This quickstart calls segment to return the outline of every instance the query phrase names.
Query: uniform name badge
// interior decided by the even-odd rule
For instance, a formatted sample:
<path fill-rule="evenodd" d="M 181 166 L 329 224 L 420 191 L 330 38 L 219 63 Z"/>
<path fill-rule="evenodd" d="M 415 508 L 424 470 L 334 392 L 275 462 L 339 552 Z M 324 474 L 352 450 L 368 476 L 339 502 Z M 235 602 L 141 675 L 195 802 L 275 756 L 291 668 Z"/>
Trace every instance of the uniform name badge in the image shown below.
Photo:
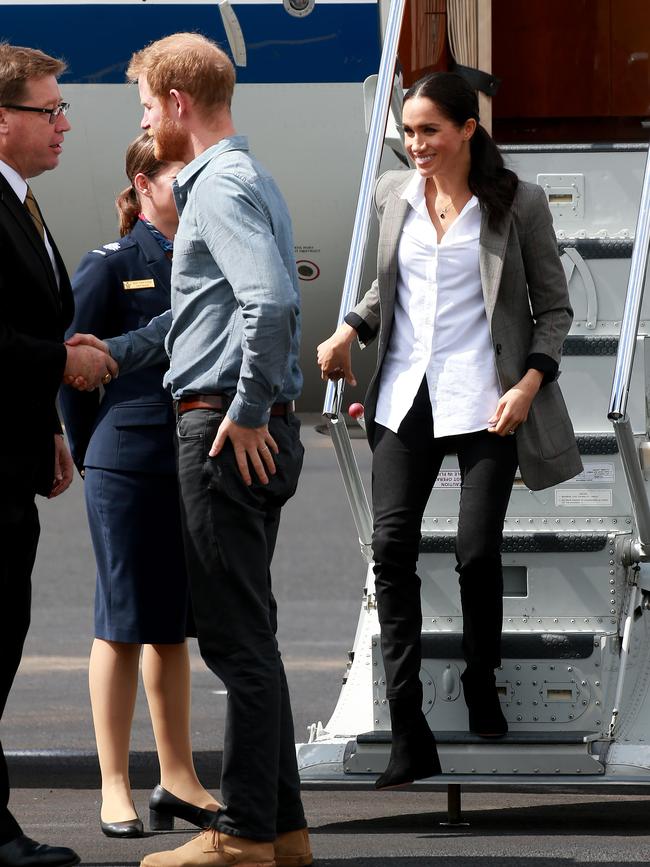
<path fill-rule="evenodd" d="M 125 291 L 134 291 L 155 288 L 155 284 L 152 278 L 147 279 L 123 281 L 123 287 Z"/>

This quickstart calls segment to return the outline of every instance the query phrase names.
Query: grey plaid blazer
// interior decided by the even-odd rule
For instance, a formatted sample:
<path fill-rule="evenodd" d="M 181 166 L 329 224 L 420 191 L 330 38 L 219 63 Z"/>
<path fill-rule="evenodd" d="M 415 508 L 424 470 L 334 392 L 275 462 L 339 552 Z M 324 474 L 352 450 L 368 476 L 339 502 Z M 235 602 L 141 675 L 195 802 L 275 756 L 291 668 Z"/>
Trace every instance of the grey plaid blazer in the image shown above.
<path fill-rule="evenodd" d="M 490 229 L 483 213 L 480 236 L 480 269 L 486 310 L 500 383 L 504 392 L 516 384 L 526 371 L 526 360 L 531 353 L 542 353 L 560 363 L 562 345 L 572 320 L 567 284 L 559 258 L 556 239 L 546 198 L 540 186 L 520 181 L 511 211 L 498 232 Z M 378 336 L 378 362 L 365 399 L 365 414 L 370 442 L 373 437 L 374 418 L 381 371 L 392 329 L 397 279 L 397 251 L 402 228 L 410 206 L 401 196 L 412 177 L 412 172 L 390 171 L 380 178 L 375 189 L 375 201 L 380 220 L 377 268 L 377 279 L 353 312 L 365 323 L 364 335 L 372 335 L 360 345 L 365 346 Z M 516 432 L 519 464 L 523 480 L 530 489 L 538 490 L 570 479 L 583 469 L 571 422 L 558 383 L 554 381 L 545 385 L 535 397 L 527 420 Z"/>

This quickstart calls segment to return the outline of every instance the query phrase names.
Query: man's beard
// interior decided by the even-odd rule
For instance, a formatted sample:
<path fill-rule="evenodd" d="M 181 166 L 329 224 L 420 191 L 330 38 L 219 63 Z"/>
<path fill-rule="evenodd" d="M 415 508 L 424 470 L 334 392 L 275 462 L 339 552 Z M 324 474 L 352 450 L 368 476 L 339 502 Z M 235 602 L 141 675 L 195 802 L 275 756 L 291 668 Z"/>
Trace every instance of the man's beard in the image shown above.
<path fill-rule="evenodd" d="M 164 114 L 157 129 L 154 134 L 154 155 L 157 160 L 167 162 L 186 162 L 189 142 L 189 135 L 183 126 Z"/>

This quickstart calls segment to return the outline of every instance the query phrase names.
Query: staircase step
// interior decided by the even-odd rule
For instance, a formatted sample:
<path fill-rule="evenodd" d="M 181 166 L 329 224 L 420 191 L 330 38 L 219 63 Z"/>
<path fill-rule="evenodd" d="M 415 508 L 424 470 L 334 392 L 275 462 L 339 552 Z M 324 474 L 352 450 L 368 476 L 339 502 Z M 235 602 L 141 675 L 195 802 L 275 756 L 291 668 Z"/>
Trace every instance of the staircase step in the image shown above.
<path fill-rule="evenodd" d="M 563 356 L 583 356 L 587 357 L 596 356 L 616 356 L 618 350 L 619 340 L 617 336 L 585 335 L 571 335 L 566 338 L 562 350 Z"/>
<path fill-rule="evenodd" d="M 583 533 L 553 532 L 504 533 L 501 549 L 502 553 L 549 553 L 594 552 L 603 550 L 608 542 L 608 534 L 589 531 Z M 426 553 L 455 553 L 456 534 L 426 531 L 422 533 L 419 551 Z"/>
<path fill-rule="evenodd" d="M 575 249 L 583 259 L 627 259 L 631 258 L 633 246 L 633 239 L 617 239 L 609 238 L 605 239 L 591 238 L 589 239 L 563 239 L 558 242 L 558 250 L 561 255 L 567 247 Z"/>
<path fill-rule="evenodd" d="M 573 660 L 586 659 L 591 658 L 600 636 L 589 632 L 519 632 L 514 633 L 504 632 L 502 636 L 501 654 L 503 661 L 528 659 L 533 660 Z M 421 637 L 422 659 L 463 660 L 462 644 L 462 634 L 458 632 L 422 632 Z"/>
<path fill-rule="evenodd" d="M 582 433 L 576 436 L 576 442 L 581 455 L 604 455 L 617 454 L 619 450 L 615 435 L 612 433 Z"/>
<path fill-rule="evenodd" d="M 566 744 L 583 744 L 592 741 L 599 733 L 584 731 L 551 731 L 547 732 L 533 731 L 511 731 L 502 737 L 496 738 L 484 738 L 471 732 L 449 731 L 435 731 L 434 735 L 438 744 L 451 744 L 455 745 L 468 744 L 482 744 L 490 747 L 502 745 L 506 746 L 523 744 L 544 746 Z M 376 730 L 363 733 L 357 735 L 356 740 L 358 745 L 390 745 L 392 741 L 392 735 L 390 731 Z"/>

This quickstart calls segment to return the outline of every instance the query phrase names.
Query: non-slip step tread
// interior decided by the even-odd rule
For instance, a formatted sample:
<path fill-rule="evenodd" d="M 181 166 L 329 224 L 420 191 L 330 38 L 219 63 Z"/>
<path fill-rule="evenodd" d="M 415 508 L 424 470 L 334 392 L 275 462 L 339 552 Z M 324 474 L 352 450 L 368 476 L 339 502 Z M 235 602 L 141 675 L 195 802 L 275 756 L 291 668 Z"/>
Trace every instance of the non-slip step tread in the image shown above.
<path fill-rule="evenodd" d="M 502 553 L 547 553 L 596 552 L 604 549 L 608 543 L 608 535 L 603 533 L 588 531 L 582 533 L 554 532 L 504 533 L 501 549 Z M 422 535 L 419 551 L 426 553 L 454 553 L 456 542 L 456 534 L 432 531 L 424 531 Z"/>
<path fill-rule="evenodd" d="M 502 635 L 501 655 L 504 662 L 515 660 L 577 660 L 590 658 L 600 641 L 600 633 L 578 632 L 518 632 L 514 633 L 505 631 Z M 462 642 L 462 632 L 422 632 L 421 637 L 422 659 L 463 659 Z"/>
<path fill-rule="evenodd" d="M 631 259 L 634 239 L 612 238 L 586 238 L 584 239 L 562 239 L 558 241 L 558 250 L 561 255 L 567 247 L 575 249 L 583 259 Z"/>
<path fill-rule="evenodd" d="M 619 340 L 618 336 L 608 335 L 570 335 L 565 340 L 562 349 L 562 356 L 567 357 L 571 356 L 588 357 L 598 356 L 607 357 L 616 356 L 618 350 Z"/>
<path fill-rule="evenodd" d="M 581 433 L 576 436 L 576 441 L 580 454 L 588 456 L 618 454 L 618 446 L 615 435 L 612 433 L 596 432 L 598 433 Z"/>
<path fill-rule="evenodd" d="M 478 744 L 490 746 L 503 745 L 538 745 L 542 746 L 555 745 L 571 745 L 582 744 L 592 739 L 596 733 L 587 731 L 551 731 L 547 732 L 527 731 L 512 731 L 500 738 L 484 738 L 470 732 L 448 731 L 433 731 L 438 744 L 471 745 Z M 392 741 L 391 731 L 377 730 L 358 734 L 356 740 L 358 745 L 390 745 Z"/>

